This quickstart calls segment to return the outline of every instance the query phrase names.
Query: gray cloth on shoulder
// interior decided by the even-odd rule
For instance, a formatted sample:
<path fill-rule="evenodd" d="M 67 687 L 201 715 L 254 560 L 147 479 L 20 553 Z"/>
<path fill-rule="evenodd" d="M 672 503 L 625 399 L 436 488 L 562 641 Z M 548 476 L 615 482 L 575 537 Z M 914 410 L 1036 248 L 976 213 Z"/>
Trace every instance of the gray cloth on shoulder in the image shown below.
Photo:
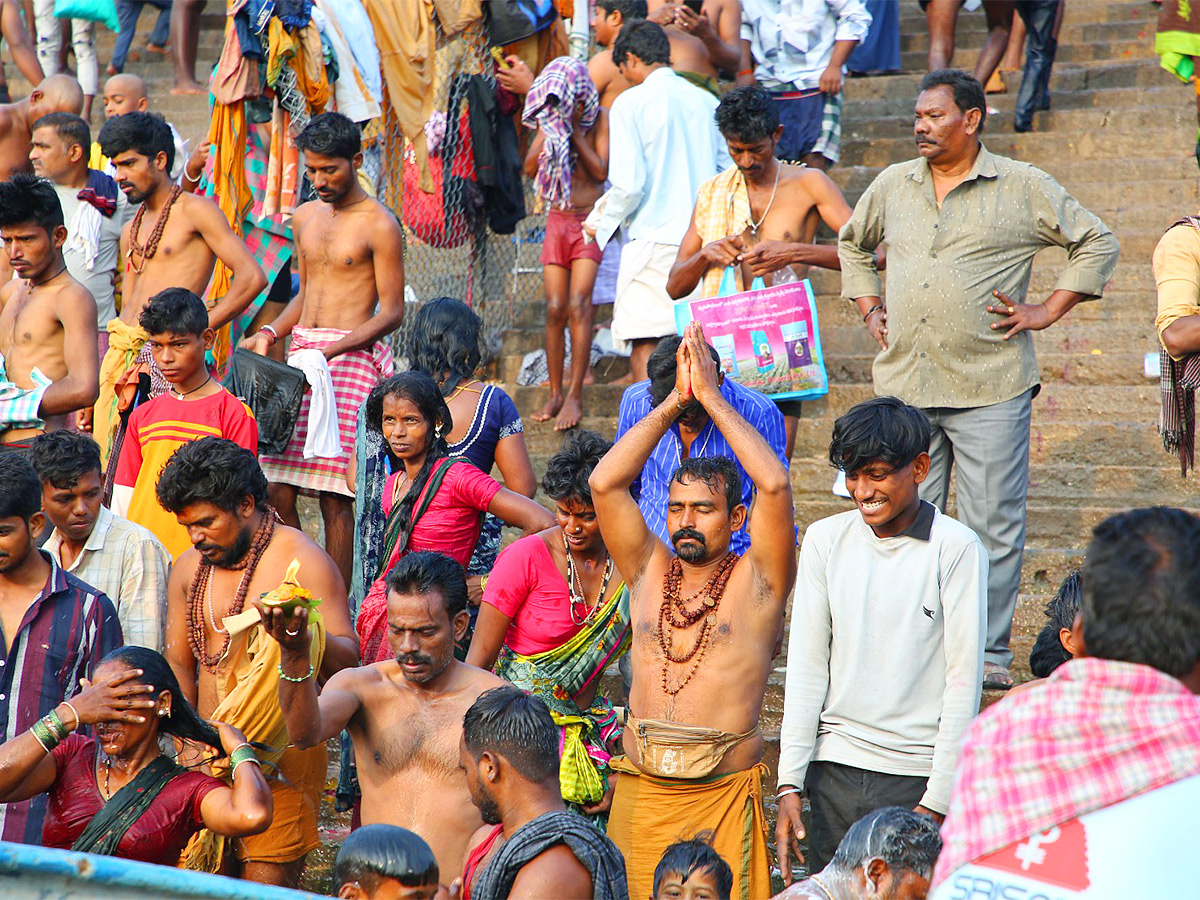
<path fill-rule="evenodd" d="M 505 842 L 495 856 L 477 876 L 471 887 L 472 900 L 503 900 L 509 896 L 520 869 L 540 854 L 559 844 L 565 844 L 590 873 L 593 881 L 593 897 L 597 900 L 628 900 L 628 889 L 623 856 L 609 838 L 593 824 L 578 814 L 567 811 L 556 811 L 539 816 L 521 828 Z"/>

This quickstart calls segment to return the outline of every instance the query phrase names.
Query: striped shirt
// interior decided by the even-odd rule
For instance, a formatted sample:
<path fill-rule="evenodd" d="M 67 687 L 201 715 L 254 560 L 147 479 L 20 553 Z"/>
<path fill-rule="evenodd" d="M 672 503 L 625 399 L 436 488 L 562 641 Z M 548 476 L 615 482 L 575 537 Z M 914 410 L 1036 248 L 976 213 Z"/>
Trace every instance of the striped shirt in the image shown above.
<path fill-rule="evenodd" d="M 633 488 L 640 489 L 639 506 L 648 528 L 670 545 L 667 523 L 667 504 L 671 476 L 682 461 L 682 444 L 677 423 L 673 423 L 652 452 Z M 720 389 L 723 397 L 766 441 L 786 468 L 783 418 L 776 405 L 760 392 L 726 378 Z M 741 476 L 741 502 L 750 508 L 755 488 L 725 439 L 710 419 L 692 442 L 689 456 L 709 458 L 727 456 L 735 462 Z M 654 409 L 647 380 L 632 385 L 624 392 L 620 406 L 616 436 L 617 441 L 634 425 Z M 748 522 L 732 536 L 731 549 L 741 555 L 749 548 Z"/>
<path fill-rule="evenodd" d="M 15 636 L 4 636 L 8 649 L 0 658 L 0 735 L 5 742 L 28 730 L 34 722 L 77 691 L 80 677 L 91 677 L 96 664 L 108 653 L 123 644 L 122 632 L 115 608 L 106 596 L 64 571 L 47 553 L 39 551 L 52 567 L 47 582 L 27 610 Z M 47 796 L 43 794 L 31 800 L 0 805 L 0 838 L 6 841 L 40 843 Z"/>
<path fill-rule="evenodd" d="M 112 502 L 113 512 L 150 530 L 162 543 L 175 560 L 192 545 L 187 532 L 172 513 L 168 513 L 157 503 L 156 486 L 162 469 L 173 453 L 185 443 L 210 436 L 226 438 L 257 454 L 258 436 L 257 424 L 250 409 L 241 401 L 223 388 L 217 393 L 194 400 L 180 400 L 168 392 L 140 405 L 130 417 L 117 463 Z"/>

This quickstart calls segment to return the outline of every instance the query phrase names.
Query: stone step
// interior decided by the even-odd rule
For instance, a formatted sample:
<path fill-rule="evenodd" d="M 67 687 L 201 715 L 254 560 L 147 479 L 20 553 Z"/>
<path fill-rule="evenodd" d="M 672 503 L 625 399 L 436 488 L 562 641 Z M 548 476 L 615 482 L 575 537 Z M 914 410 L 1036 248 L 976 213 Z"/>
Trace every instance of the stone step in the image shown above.
<path fill-rule="evenodd" d="M 1174 109 L 1180 106 L 1181 90 L 1183 86 L 1173 79 L 1157 87 L 1110 88 L 1106 90 L 1084 89 L 1056 89 L 1052 82 L 1051 112 L 1037 114 L 1035 130 L 1045 130 L 1057 120 L 1044 118 L 1055 111 L 1094 108 L 1124 109 L 1133 108 L 1145 109 L 1154 108 Z M 846 122 L 893 116 L 911 125 L 915 98 L 898 94 L 879 98 L 861 98 L 853 100 L 853 115 L 846 109 Z M 1002 94 L 988 94 L 988 104 L 1002 113 L 1011 113 L 1015 107 L 1020 75 L 1016 81 L 1009 79 L 1009 92 Z M 993 130 L 991 124 L 997 116 L 990 113 L 987 120 L 987 131 Z M 847 84 L 852 84 L 858 79 L 850 79 Z"/>
<path fill-rule="evenodd" d="M 1023 160 L 1039 167 L 1066 159 L 1084 161 L 1111 161 L 1114 142 L 1122 144 L 1122 156 L 1131 160 L 1160 158 L 1167 147 L 1189 148 L 1195 144 L 1195 125 L 1179 124 L 1163 130 L 1176 132 L 1177 140 L 1168 144 L 1166 140 L 1143 141 L 1134 131 L 1124 131 L 1118 120 L 1111 132 L 1106 129 L 1104 134 L 1089 130 L 997 135 L 987 143 L 991 151 Z M 848 165 L 884 166 L 895 160 L 911 159 L 915 154 L 911 133 L 906 137 L 885 138 L 869 140 L 851 138 L 842 143 L 842 160 Z"/>
<path fill-rule="evenodd" d="M 1101 462 L 1155 468 L 1172 464 L 1174 457 L 1164 451 L 1161 438 L 1156 430 L 1157 408 L 1153 406 L 1144 410 L 1132 410 L 1119 418 L 1106 416 L 1099 412 L 1093 421 L 1056 421 L 1035 413 L 1031 426 L 1031 444 L 1030 455 L 1032 463 L 1060 463 L 1066 465 L 1096 465 Z M 830 422 L 826 419 L 801 418 L 798 428 L 795 455 L 799 457 L 821 457 L 828 452 Z M 1195 491 L 1186 491 L 1181 487 L 1180 497 L 1195 496 Z M 1126 416 L 1137 417 L 1139 421 L 1121 421 Z"/>
<path fill-rule="evenodd" d="M 1101 65 L 1116 62 L 1154 58 L 1153 38 L 1146 40 L 1114 39 L 1110 40 L 1104 39 L 1086 43 L 1071 43 L 1060 40 L 1056 63 L 1080 65 L 1094 63 Z M 972 70 L 975 66 L 982 40 L 971 41 L 971 48 L 956 44 L 956 52 L 952 61 L 953 66 Z M 927 49 L 923 47 L 915 50 L 901 50 L 901 69 L 905 71 L 922 71 L 927 64 Z"/>
<path fill-rule="evenodd" d="M 1059 53 L 1071 46 L 1103 41 L 1153 44 L 1153 20 L 1129 20 L 1107 21 L 1075 20 L 1072 9 L 1065 17 L 1059 33 Z M 983 15 L 964 14 L 959 16 L 956 26 L 956 49 L 977 50 L 987 35 L 986 23 Z M 902 52 L 911 51 L 927 52 L 928 39 L 923 18 L 912 22 L 913 30 L 906 30 L 902 16 L 900 43 Z"/>
<path fill-rule="evenodd" d="M 1164 454 L 1165 467 L 1109 465 L 1103 466 L 1073 464 L 1041 463 L 1030 466 L 1029 502 L 1040 506 L 1059 505 L 1067 507 L 1094 506 L 1098 503 L 1120 508 L 1160 504 L 1176 505 L 1195 494 L 1195 479 L 1183 480 L 1179 477 L 1178 468 L 1171 465 L 1170 458 Z M 796 457 L 792 460 L 791 471 L 794 499 L 799 500 L 823 501 L 830 496 L 835 473 L 826 458 L 804 459 Z"/>
<path fill-rule="evenodd" d="M 1063 543 L 1086 548 L 1096 524 L 1128 508 L 1120 505 L 1088 506 L 1040 505 L 1030 502 L 1027 508 L 1027 545 L 1032 547 L 1045 546 L 1059 546 Z M 831 496 L 828 500 L 795 500 L 796 520 L 803 523 L 845 511 L 849 507 L 844 499 Z M 1177 506 L 1194 509 L 1194 494 L 1187 496 L 1181 490 Z M 947 510 L 953 515 L 953 507 Z"/>
<path fill-rule="evenodd" d="M 1103 130 L 1112 137 L 1136 134 L 1140 141 L 1150 144 L 1157 142 L 1171 148 L 1176 133 L 1184 126 L 1195 127 L 1195 111 L 1177 102 L 1170 106 L 1119 107 L 1095 106 L 1081 108 L 1053 110 L 1038 114 L 1035 132 L 1082 132 Z M 854 122 L 843 127 L 843 140 L 873 140 L 893 138 L 910 138 L 913 132 L 911 109 L 906 113 L 874 117 L 856 116 Z M 985 134 L 989 142 L 1007 141 L 1012 131 L 1013 116 L 1010 110 L 987 116 Z"/>

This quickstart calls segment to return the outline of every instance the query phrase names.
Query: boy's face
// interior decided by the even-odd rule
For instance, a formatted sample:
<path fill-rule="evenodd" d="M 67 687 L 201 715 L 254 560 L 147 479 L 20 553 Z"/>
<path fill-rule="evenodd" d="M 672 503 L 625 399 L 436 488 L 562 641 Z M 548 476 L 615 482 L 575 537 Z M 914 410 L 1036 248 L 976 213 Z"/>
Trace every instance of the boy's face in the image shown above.
<path fill-rule="evenodd" d="M 649 900 L 723 900 L 712 872 L 708 869 L 694 870 L 689 876 L 685 877 L 682 873 L 674 872 L 667 873 L 660 884 L 657 895 Z"/>
<path fill-rule="evenodd" d="M 51 232 L 33 220 L 0 228 L 0 236 L 11 267 L 19 278 L 34 280 L 47 273 L 59 260 L 58 251 L 65 241 L 67 233 L 65 227 L 60 226 Z"/>
<path fill-rule="evenodd" d="M 148 107 L 148 100 L 144 95 L 129 89 L 124 83 L 110 81 L 104 90 L 103 100 L 106 119 L 136 111 L 146 111 Z"/>
<path fill-rule="evenodd" d="M 215 335 L 212 329 L 207 329 L 202 335 L 190 334 L 180 334 L 169 332 L 152 335 L 146 340 L 156 364 L 167 381 L 174 385 L 184 384 L 205 366 L 205 351 L 211 348 Z"/>
<path fill-rule="evenodd" d="M 846 486 L 855 501 L 864 520 L 880 537 L 894 536 L 908 526 L 909 521 L 901 521 L 918 503 L 918 486 L 928 475 L 930 460 L 928 453 L 921 453 L 907 466 L 895 467 L 881 460 L 873 460 L 855 471 L 846 473 Z"/>

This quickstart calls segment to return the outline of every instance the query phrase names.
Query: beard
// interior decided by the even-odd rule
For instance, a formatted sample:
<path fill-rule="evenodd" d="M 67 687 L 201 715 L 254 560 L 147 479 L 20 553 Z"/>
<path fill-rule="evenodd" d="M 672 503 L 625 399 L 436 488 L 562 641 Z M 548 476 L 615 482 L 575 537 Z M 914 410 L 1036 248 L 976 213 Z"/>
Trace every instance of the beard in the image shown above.
<path fill-rule="evenodd" d="M 682 528 L 671 534 L 671 543 L 678 557 L 683 561 L 691 563 L 701 561 L 707 553 L 707 546 L 706 539 L 702 533 L 689 528 Z M 679 543 L 685 539 L 690 539 L 696 543 L 685 544 L 681 547 Z"/>
<path fill-rule="evenodd" d="M 252 531 L 248 525 L 240 530 L 230 547 L 226 548 L 216 544 L 208 543 L 202 543 L 195 546 L 198 551 L 220 551 L 210 561 L 214 567 L 225 569 L 231 568 L 245 557 L 251 548 L 252 540 Z"/>
<path fill-rule="evenodd" d="M 482 821 L 488 825 L 499 825 L 502 821 L 499 806 L 495 799 L 488 793 L 486 788 L 481 784 L 479 788 L 479 796 L 473 798 L 479 811 Z"/>

